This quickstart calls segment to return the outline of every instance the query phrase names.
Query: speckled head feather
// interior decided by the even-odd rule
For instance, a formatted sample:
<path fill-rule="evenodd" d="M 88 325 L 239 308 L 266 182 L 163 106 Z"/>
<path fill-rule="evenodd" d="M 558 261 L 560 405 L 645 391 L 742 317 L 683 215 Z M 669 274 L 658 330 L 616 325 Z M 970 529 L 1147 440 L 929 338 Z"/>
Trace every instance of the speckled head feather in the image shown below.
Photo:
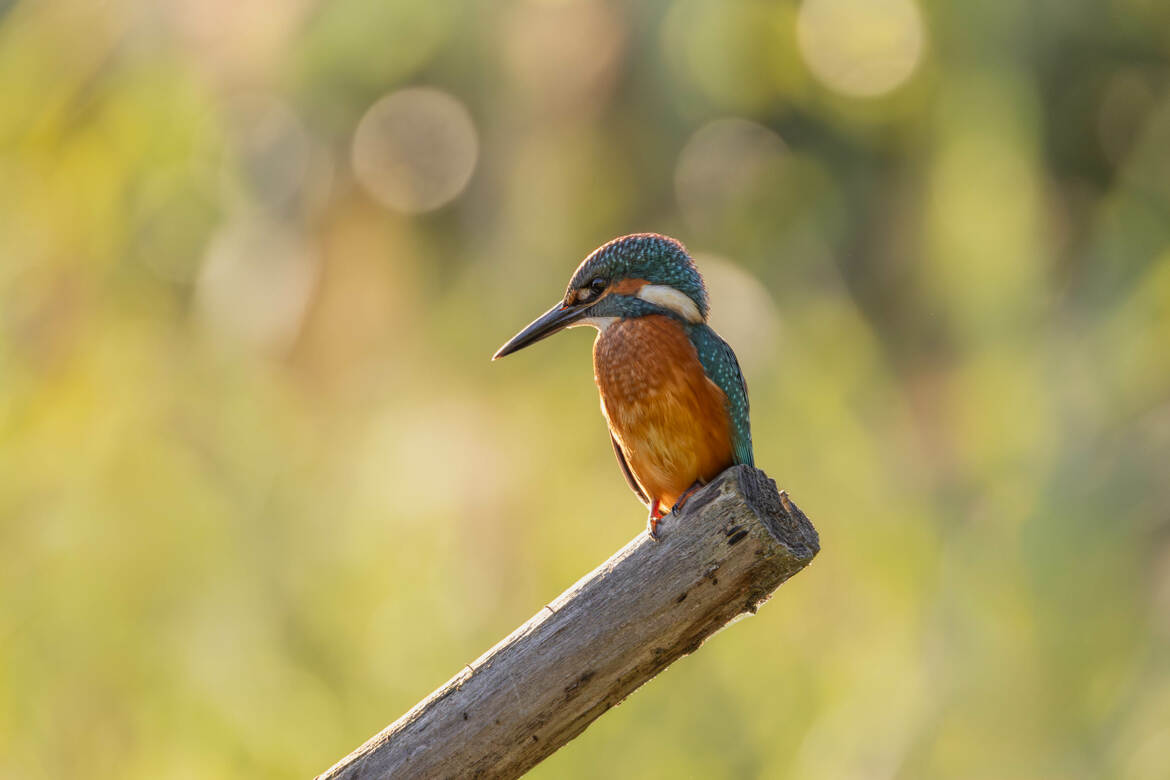
<path fill-rule="evenodd" d="M 652 284 L 670 286 L 688 296 L 696 305 L 704 321 L 708 313 L 707 293 L 701 276 L 683 244 L 672 238 L 658 234 L 645 233 L 623 236 L 604 244 L 589 255 L 578 267 L 569 283 L 568 291 L 589 285 L 590 280 L 599 277 L 609 282 L 630 278 L 641 278 Z"/>

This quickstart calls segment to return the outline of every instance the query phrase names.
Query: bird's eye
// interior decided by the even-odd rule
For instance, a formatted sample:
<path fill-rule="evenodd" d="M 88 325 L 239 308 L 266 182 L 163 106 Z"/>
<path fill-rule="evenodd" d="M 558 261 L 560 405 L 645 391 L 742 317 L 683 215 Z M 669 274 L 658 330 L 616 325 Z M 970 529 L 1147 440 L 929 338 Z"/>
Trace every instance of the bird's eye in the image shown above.
<path fill-rule="evenodd" d="M 601 277 L 596 277 L 590 281 L 588 285 L 577 289 L 575 295 L 576 301 L 582 303 L 598 297 L 608 286 L 607 282 Z"/>

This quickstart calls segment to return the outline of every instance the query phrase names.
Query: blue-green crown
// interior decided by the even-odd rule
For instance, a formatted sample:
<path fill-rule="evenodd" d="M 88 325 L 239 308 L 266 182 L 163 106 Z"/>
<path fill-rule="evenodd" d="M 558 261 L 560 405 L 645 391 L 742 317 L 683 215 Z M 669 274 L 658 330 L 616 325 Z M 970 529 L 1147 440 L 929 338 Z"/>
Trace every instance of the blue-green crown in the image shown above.
<path fill-rule="evenodd" d="M 642 278 L 653 284 L 670 286 L 685 294 L 694 301 L 705 320 L 708 312 L 707 293 L 701 276 L 682 243 L 670 237 L 650 233 L 623 236 L 604 244 L 589 255 L 576 270 L 569 284 L 569 290 L 587 286 L 592 279 L 599 277 L 609 282 L 630 278 Z"/>

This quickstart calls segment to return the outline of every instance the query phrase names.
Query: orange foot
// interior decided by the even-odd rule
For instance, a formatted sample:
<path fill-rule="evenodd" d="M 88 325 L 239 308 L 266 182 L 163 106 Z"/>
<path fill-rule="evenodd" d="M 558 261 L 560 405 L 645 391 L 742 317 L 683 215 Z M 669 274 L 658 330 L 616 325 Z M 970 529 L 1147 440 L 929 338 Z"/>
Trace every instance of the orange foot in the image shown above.
<path fill-rule="evenodd" d="M 699 480 L 696 480 L 675 503 L 671 508 L 671 512 L 676 514 L 682 509 L 689 498 L 705 484 Z"/>
<path fill-rule="evenodd" d="M 658 528 L 659 524 L 663 517 L 659 501 L 655 499 L 652 504 L 648 518 L 648 532 L 650 537 L 657 542 L 659 539 Z"/>

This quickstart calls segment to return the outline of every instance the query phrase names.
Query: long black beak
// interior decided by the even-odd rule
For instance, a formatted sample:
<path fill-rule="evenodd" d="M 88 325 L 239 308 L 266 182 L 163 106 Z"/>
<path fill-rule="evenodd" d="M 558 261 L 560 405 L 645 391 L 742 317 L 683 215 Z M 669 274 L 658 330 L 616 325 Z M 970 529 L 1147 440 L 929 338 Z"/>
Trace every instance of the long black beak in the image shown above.
<path fill-rule="evenodd" d="M 567 327 L 584 315 L 586 307 L 580 306 L 566 307 L 563 303 L 559 303 L 531 323 L 499 349 L 494 355 L 492 361 L 504 357 L 547 337 Z"/>

